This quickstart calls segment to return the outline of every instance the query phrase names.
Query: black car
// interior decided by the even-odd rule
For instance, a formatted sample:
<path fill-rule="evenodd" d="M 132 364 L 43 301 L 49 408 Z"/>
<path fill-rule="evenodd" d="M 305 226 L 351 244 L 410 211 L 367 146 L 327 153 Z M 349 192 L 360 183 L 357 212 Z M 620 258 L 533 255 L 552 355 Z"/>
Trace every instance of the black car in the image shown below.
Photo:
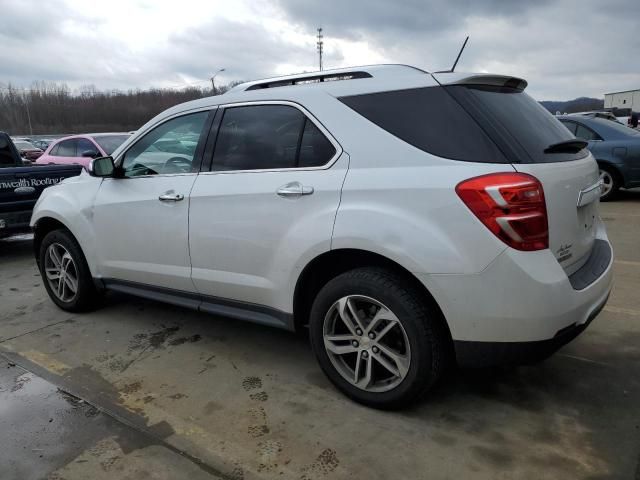
<path fill-rule="evenodd" d="M 600 175 L 603 185 L 601 200 L 605 201 L 613 198 L 620 188 L 629 188 L 640 187 L 640 131 L 628 127 L 607 119 L 582 116 L 561 116 L 557 118 L 578 138 L 587 141 L 589 149 L 597 161 L 600 169 Z"/>
<path fill-rule="evenodd" d="M 10 138 L 6 133 L 0 132 L 0 238 L 21 232 L 30 231 L 29 223 L 32 211 L 39 196 L 46 187 L 56 184 L 65 178 L 79 175 L 82 169 L 81 165 L 26 165 L 18 150 Z"/>

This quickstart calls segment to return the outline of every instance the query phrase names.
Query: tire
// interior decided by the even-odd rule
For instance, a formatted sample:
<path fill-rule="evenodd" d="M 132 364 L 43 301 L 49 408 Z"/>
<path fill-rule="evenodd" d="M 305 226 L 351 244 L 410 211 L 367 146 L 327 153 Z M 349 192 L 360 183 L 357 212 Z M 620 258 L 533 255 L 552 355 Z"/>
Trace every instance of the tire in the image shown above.
<path fill-rule="evenodd" d="M 606 165 L 599 165 L 600 178 L 604 183 L 603 192 L 600 197 L 600 201 L 605 202 L 614 199 L 618 192 L 621 186 L 620 176 L 614 168 Z"/>
<path fill-rule="evenodd" d="M 84 255 L 78 243 L 68 230 L 60 229 L 49 232 L 42 240 L 38 254 L 40 271 L 45 287 L 50 298 L 57 306 L 66 311 L 75 312 L 89 311 L 95 309 L 100 304 L 101 296 L 95 285 Z M 60 261 L 65 272 L 62 288 L 60 287 Z M 51 255 L 51 250 L 57 252 L 58 263 L 55 262 L 56 254 Z M 75 283 L 75 292 L 72 290 Z"/>
<path fill-rule="evenodd" d="M 371 407 L 382 409 L 397 409 L 408 405 L 420 398 L 441 376 L 445 368 L 447 341 L 437 311 L 425 303 L 419 292 L 403 277 L 385 269 L 377 268 L 359 268 L 339 275 L 327 283 L 319 292 L 311 308 L 309 329 L 311 345 L 320 366 L 331 382 L 341 391 L 355 401 Z M 359 323 L 351 322 L 351 329 L 345 322 L 354 319 L 353 310 L 358 311 Z M 383 365 L 383 361 L 394 367 L 395 374 Z M 381 336 L 374 339 L 369 338 L 368 331 Z M 353 344 L 351 336 L 356 339 L 357 349 Z M 377 315 L 379 320 L 372 326 Z"/>

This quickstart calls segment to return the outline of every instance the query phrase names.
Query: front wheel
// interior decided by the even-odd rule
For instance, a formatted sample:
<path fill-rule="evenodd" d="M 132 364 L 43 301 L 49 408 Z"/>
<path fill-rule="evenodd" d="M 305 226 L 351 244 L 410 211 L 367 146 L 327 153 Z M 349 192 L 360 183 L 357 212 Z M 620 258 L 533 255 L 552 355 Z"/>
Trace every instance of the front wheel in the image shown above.
<path fill-rule="evenodd" d="M 93 280 L 85 258 L 79 245 L 73 236 L 66 230 L 59 229 L 50 232 L 43 238 L 39 251 L 39 266 L 44 285 L 50 297 L 56 305 L 65 310 L 74 312 L 91 310 L 96 307 L 100 297 Z"/>
<path fill-rule="evenodd" d="M 612 199 L 617 193 L 620 187 L 620 182 L 618 174 L 611 167 L 603 166 L 599 166 L 599 171 L 600 179 L 602 183 L 602 189 L 600 199 L 602 201 L 607 201 Z"/>
<path fill-rule="evenodd" d="M 426 304 L 419 292 L 401 276 L 387 270 L 376 268 L 360 268 L 342 274 L 327 283 L 320 291 L 312 307 L 310 318 L 310 338 L 314 352 L 323 371 L 335 386 L 352 399 L 372 407 L 387 409 L 402 407 L 416 400 L 438 380 L 444 369 L 446 342 L 436 312 Z"/>

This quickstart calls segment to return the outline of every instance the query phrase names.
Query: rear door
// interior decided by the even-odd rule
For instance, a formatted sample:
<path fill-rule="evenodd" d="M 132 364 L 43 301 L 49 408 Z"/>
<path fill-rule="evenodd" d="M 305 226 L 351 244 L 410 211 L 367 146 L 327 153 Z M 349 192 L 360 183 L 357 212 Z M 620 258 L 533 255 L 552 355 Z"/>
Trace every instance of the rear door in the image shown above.
<path fill-rule="evenodd" d="M 599 192 L 599 179 L 597 163 L 586 148 L 564 148 L 549 149 L 550 146 L 575 139 L 571 132 L 538 103 L 524 92 L 522 84 L 507 80 L 501 85 L 483 85 L 481 78 L 476 78 L 473 84 L 450 85 L 445 87 L 475 118 L 500 148 L 516 170 L 533 175 L 542 183 L 547 207 L 549 227 L 549 245 L 557 260 L 569 274 L 576 270 L 585 263 L 591 251 L 596 234 L 594 223 L 598 214 Z"/>
<path fill-rule="evenodd" d="M 49 161 L 60 164 L 78 164 L 79 160 L 76 154 L 78 139 L 73 138 L 61 141 L 52 149 L 49 155 Z"/>
<path fill-rule="evenodd" d="M 310 114 L 294 104 L 270 102 L 266 104 L 229 106 L 220 112 L 215 147 L 208 145 L 212 160 L 211 170 L 199 175 L 192 190 L 190 202 L 189 236 L 193 281 L 199 293 L 206 297 L 213 297 L 242 301 L 243 305 L 256 304 L 290 312 L 292 295 L 289 289 L 292 277 L 314 256 L 329 249 L 333 224 L 349 159 L 330 135 Z M 264 315 L 255 320 L 270 323 Z M 201 308 L 207 309 L 207 298 Z"/>

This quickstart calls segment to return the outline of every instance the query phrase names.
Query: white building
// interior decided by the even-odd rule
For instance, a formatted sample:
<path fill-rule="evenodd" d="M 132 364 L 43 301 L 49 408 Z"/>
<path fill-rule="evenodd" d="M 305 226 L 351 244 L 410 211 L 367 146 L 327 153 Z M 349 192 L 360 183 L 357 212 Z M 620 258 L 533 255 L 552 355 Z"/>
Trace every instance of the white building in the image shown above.
<path fill-rule="evenodd" d="M 630 109 L 636 112 L 640 111 L 640 89 L 632 90 L 619 92 L 607 93 L 605 94 L 604 103 L 604 107 L 606 110 L 615 109 Z"/>

